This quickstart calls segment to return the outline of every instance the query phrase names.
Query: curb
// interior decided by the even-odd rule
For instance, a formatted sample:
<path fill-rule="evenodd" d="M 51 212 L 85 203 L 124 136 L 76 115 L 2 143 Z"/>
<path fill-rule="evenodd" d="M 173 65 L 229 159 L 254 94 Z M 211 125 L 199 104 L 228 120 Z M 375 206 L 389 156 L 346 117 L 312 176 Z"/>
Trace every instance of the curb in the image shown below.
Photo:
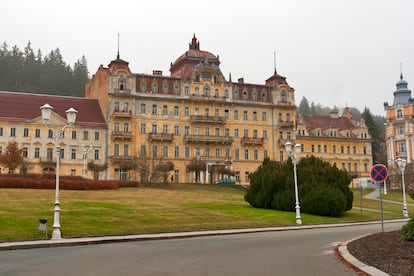
<path fill-rule="evenodd" d="M 347 249 L 347 244 L 355 240 L 357 240 L 366 236 L 368 235 L 364 235 L 348 241 L 344 242 L 341 243 L 338 248 L 338 252 L 341 258 L 352 266 L 363 272 L 368 274 L 369 275 L 383 276 L 390 275 L 372 266 L 370 266 L 360 261 L 352 255 L 351 255 Z"/>

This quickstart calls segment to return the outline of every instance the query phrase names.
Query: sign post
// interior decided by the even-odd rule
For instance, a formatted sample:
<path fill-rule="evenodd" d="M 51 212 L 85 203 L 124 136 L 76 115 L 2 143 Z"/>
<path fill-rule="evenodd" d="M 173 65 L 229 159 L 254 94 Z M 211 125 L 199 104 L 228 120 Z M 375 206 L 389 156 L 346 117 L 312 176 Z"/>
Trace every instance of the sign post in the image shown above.
<path fill-rule="evenodd" d="M 385 183 L 385 181 L 388 176 L 388 171 L 385 165 L 379 164 L 377 164 L 372 167 L 371 172 L 371 179 L 379 185 L 380 202 L 380 206 L 381 222 L 382 232 L 384 232 L 383 220 L 383 216 L 382 197 L 382 187 Z"/>

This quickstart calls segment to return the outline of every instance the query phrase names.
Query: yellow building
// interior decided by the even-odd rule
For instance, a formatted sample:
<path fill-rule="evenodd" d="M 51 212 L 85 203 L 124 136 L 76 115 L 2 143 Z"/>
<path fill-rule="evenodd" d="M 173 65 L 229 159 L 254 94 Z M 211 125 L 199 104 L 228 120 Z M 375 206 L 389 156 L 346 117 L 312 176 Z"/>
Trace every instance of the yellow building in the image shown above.
<path fill-rule="evenodd" d="M 395 164 L 395 161 L 399 158 L 407 160 L 407 163 L 411 163 L 414 159 L 413 147 L 414 141 L 414 128 L 412 120 L 414 116 L 414 103 L 411 97 L 411 90 L 408 89 L 408 83 L 403 78 L 401 73 L 400 79 L 396 84 L 397 89 L 394 93 L 394 97 L 393 104 L 384 103 L 386 114 L 386 123 L 385 128 L 386 134 L 387 156 L 388 164 L 390 165 Z"/>
<path fill-rule="evenodd" d="M 108 178 L 113 179 L 135 178 L 142 181 L 144 176 L 130 166 L 131 161 L 147 156 L 153 156 L 174 163 L 173 180 L 179 182 L 192 182 L 213 183 L 219 179 L 234 174 L 236 181 L 245 184 L 249 184 L 249 174 L 257 169 L 265 157 L 277 160 L 286 160 L 287 156 L 284 147 L 286 141 L 295 141 L 295 110 L 294 89 L 287 84 L 286 79 L 275 72 L 262 84 L 245 83 L 243 77 L 233 82 L 230 75 L 226 80 L 220 69 L 219 57 L 209 52 L 200 50 L 200 44 L 194 35 L 187 51 L 172 63 L 170 69 L 170 76 L 165 76 L 160 70 L 154 70 L 152 74 L 132 73 L 129 68 L 129 63 L 117 57 L 107 67 L 101 66 L 86 86 L 85 97 L 98 99 L 108 124 L 108 158 L 109 162 Z M 206 167 L 201 172 L 189 169 L 196 164 L 201 164 Z"/>
<path fill-rule="evenodd" d="M 23 150 L 24 164 L 20 169 L 20 173 L 54 173 L 56 169 L 57 154 L 55 130 L 61 130 L 67 124 L 65 111 L 72 107 L 78 111 L 76 122 L 73 127 L 63 129 L 64 133 L 60 146 L 60 175 L 66 175 L 81 176 L 89 178 L 106 179 L 106 172 L 102 171 L 94 173 L 87 168 L 87 163 L 93 161 L 97 165 L 104 165 L 106 157 L 106 145 L 107 127 L 97 99 L 92 99 L 34 94 L 0 91 L 0 152 L 5 150 L 9 142 L 17 142 L 19 148 Z M 40 107 L 47 103 L 54 108 L 48 125 L 42 120 Z M 0 173 L 8 173 L 8 168 L 0 167 Z"/>
<path fill-rule="evenodd" d="M 340 169 L 345 170 L 354 178 L 353 184 L 357 185 L 362 181 L 370 180 L 370 173 L 372 166 L 372 159 L 371 138 L 368 133 L 368 129 L 363 120 L 359 121 L 352 120 L 352 115 L 349 108 L 345 108 L 341 116 L 336 112 L 332 112 L 330 116 L 302 115 L 297 115 L 297 142 L 302 145 L 302 156 L 309 156 L 313 155 L 319 157 Z"/>

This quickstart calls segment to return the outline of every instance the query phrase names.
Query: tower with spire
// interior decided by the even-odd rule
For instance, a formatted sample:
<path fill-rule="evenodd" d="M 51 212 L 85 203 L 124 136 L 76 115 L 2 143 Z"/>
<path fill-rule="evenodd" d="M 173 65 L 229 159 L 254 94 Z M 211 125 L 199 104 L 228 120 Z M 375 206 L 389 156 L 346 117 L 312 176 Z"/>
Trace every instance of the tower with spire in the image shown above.
<path fill-rule="evenodd" d="M 384 104 L 386 115 L 385 132 L 385 136 L 387 151 L 387 155 L 388 165 L 390 166 L 394 165 L 396 160 L 400 158 L 407 160 L 407 163 L 411 163 L 414 159 L 414 151 L 413 153 L 414 145 L 414 127 L 411 119 L 414 117 L 414 102 L 411 96 L 411 91 L 408 87 L 408 82 L 404 78 L 401 70 L 399 79 L 396 83 L 396 89 L 393 93 L 394 96 L 392 105 L 389 105 L 387 101 Z"/>

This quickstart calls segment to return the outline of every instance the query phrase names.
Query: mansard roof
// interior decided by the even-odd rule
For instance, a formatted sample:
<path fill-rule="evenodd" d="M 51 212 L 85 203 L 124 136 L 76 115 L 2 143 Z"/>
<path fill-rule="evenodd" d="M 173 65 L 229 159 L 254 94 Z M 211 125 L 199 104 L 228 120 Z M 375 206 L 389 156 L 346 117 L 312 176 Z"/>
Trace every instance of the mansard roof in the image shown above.
<path fill-rule="evenodd" d="M 303 122 L 308 129 L 336 129 L 341 130 L 352 129 L 356 128 L 356 127 L 350 118 L 346 117 L 337 117 L 337 118 L 329 116 L 317 115 L 300 115 L 300 121 L 303 120 Z"/>
<path fill-rule="evenodd" d="M 0 121 L 21 122 L 27 122 L 36 118 L 41 117 L 41 112 L 40 107 L 47 103 L 53 107 L 53 111 L 58 114 L 63 118 L 66 118 L 66 110 L 72 107 L 78 111 L 76 122 L 77 125 L 91 126 L 105 126 L 106 124 L 104 117 L 97 99 L 51 95 L 14 92 L 4 91 L 0 91 Z"/>

